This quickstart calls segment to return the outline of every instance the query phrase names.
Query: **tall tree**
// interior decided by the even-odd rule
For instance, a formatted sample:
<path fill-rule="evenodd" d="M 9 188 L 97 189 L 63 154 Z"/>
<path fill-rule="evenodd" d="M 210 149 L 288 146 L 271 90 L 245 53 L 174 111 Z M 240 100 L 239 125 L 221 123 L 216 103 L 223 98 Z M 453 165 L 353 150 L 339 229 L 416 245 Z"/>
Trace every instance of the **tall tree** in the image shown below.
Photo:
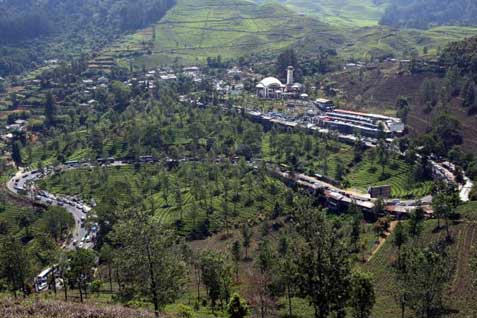
<path fill-rule="evenodd" d="M 0 276 L 5 278 L 8 285 L 9 290 L 13 293 L 16 298 L 17 294 L 17 291 L 21 291 L 25 296 L 28 294 L 27 284 L 26 286 L 27 280 L 30 274 L 30 263 L 29 258 L 22 243 L 19 240 L 12 236 L 9 235 L 0 239 Z"/>
<path fill-rule="evenodd" d="M 398 249 L 400 251 L 402 246 L 406 243 L 408 237 L 401 222 L 399 222 L 396 227 L 395 231 L 394 232 L 394 236 L 393 243 Z"/>
<path fill-rule="evenodd" d="M 154 217 L 155 209 L 152 205 L 151 207 L 139 210 L 134 209 L 123 212 L 121 219 L 113 228 L 112 238 L 114 243 L 122 247 L 116 250 L 115 262 L 122 282 L 131 286 L 134 292 L 142 296 L 153 304 L 156 318 L 165 305 L 174 301 L 182 291 L 185 283 L 185 264 L 177 238 L 173 231 L 164 226 L 158 219 Z"/>
<path fill-rule="evenodd" d="M 418 208 L 409 214 L 409 234 L 413 237 L 418 237 L 421 235 L 423 227 L 423 223 L 425 219 L 424 211 L 422 208 Z"/>
<path fill-rule="evenodd" d="M 46 96 L 44 104 L 45 114 L 45 119 L 46 117 L 45 123 L 47 127 L 50 127 L 55 125 L 56 121 L 56 114 L 57 112 L 55 99 L 52 93 L 48 92 Z"/>
<path fill-rule="evenodd" d="M 298 275 L 297 280 L 301 295 L 307 297 L 313 306 L 315 318 L 324 318 L 329 316 L 331 312 L 335 312 L 338 317 L 344 317 L 346 304 L 344 300 L 348 299 L 350 288 L 351 269 L 348 252 L 340 237 L 333 228 L 326 220 L 322 212 L 314 209 L 308 206 L 300 207 L 298 214 L 298 230 L 305 241 L 299 247 L 297 254 L 297 259 Z"/>
<path fill-rule="evenodd" d="M 231 254 L 235 264 L 235 268 L 236 280 L 238 283 L 239 277 L 239 264 L 241 260 L 242 256 L 241 247 L 240 241 L 237 240 L 233 242 L 231 249 Z"/>
<path fill-rule="evenodd" d="M 260 278 L 255 282 L 256 286 L 256 291 L 258 295 L 259 299 L 261 317 L 264 318 L 266 314 L 268 307 L 267 305 L 269 296 L 269 286 L 271 281 L 272 271 L 272 266 L 274 263 L 276 258 L 274 253 L 268 240 L 264 240 L 260 242 L 258 249 L 258 257 L 256 261 L 256 265 L 260 272 Z"/>
<path fill-rule="evenodd" d="M 278 273 L 281 284 L 284 286 L 285 292 L 287 298 L 288 306 L 288 316 L 289 318 L 293 317 L 292 297 L 294 292 L 295 279 L 297 274 L 297 268 L 296 264 L 294 260 L 294 251 L 292 247 L 294 243 L 290 235 L 286 235 L 281 237 L 279 241 L 278 248 L 278 262 L 276 262 L 276 266 L 278 266 Z"/>
<path fill-rule="evenodd" d="M 475 95 L 475 85 L 473 81 L 472 80 L 468 80 L 465 85 L 462 92 L 463 104 L 461 104 L 465 107 L 470 107 L 475 105 L 476 96 Z"/>
<path fill-rule="evenodd" d="M 96 256 L 94 252 L 90 250 L 86 249 L 77 249 L 69 253 L 69 262 L 68 279 L 72 282 L 77 285 L 80 293 L 80 301 L 83 302 L 84 297 L 87 297 L 87 293 L 88 285 L 92 282 L 94 275 L 94 268 L 96 264 Z"/>
<path fill-rule="evenodd" d="M 295 76 L 296 80 L 300 80 L 302 75 L 302 72 L 300 66 L 299 66 L 295 51 L 292 49 L 287 49 L 284 51 L 278 56 L 276 66 L 276 71 L 278 75 L 279 73 L 279 78 L 286 79 L 286 73 L 288 66 L 293 66 L 295 69 Z"/>
<path fill-rule="evenodd" d="M 352 308 L 354 318 L 368 318 L 371 314 L 372 309 L 376 301 L 375 296 L 374 288 L 371 275 L 367 273 L 357 271 L 353 273 L 351 281 L 351 291 L 350 304 Z"/>
<path fill-rule="evenodd" d="M 253 236 L 253 232 L 251 228 L 250 228 L 248 224 L 244 224 L 242 228 L 243 245 L 245 249 L 245 259 L 248 259 L 248 249 L 250 248 L 252 236 Z"/>
<path fill-rule="evenodd" d="M 451 269 L 450 262 L 446 249 L 441 245 L 437 245 L 426 248 L 419 248 L 411 247 L 404 249 L 401 253 L 395 266 L 397 270 L 396 277 L 406 296 L 406 302 L 416 313 L 418 317 L 430 318 L 435 316 L 436 312 L 442 308 L 442 299 L 445 291 L 445 287 L 451 276 Z"/>
<path fill-rule="evenodd" d="M 360 241 L 361 234 L 361 230 L 362 214 L 358 214 L 353 217 L 352 229 L 350 235 L 351 242 L 353 245 L 355 250 L 359 249 L 358 248 L 358 244 Z"/>
<path fill-rule="evenodd" d="M 451 237 L 449 226 L 449 219 L 454 213 L 455 208 L 459 205 L 460 199 L 458 194 L 453 187 L 449 186 L 443 183 L 441 184 L 437 184 L 435 193 L 432 201 L 432 205 L 434 212 L 437 217 L 439 222 L 440 218 L 444 218 L 446 224 L 446 228 L 447 238 L 450 239 Z M 440 227 L 440 222 L 437 226 Z"/>
<path fill-rule="evenodd" d="M 201 262 L 202 280 L 207 289 L 207 293 L 211 301 L 212 308 L 215 309 L 216 306 L 219 299 L 222 304 L 229 301 L 232 278 L 232 274 L 231 267 L 223 255 L 211 251 L 207 251 L 201 257 Z"/>
<path fill-rule="evenodd" d="M 52 206 L 43 214 L 42 219 L 44 223 L 45 228 L 50 235 L 57 241 L 58 241 L 64 238 L 66 233 L 75 226 L 75 221 L 72 215 L 65 210 L 64 208 L 60 207 Z"/>
<path fill-rule="evenodd" d="M 21 150 L 21 145 L 20 141 L 14 141 L 12 145 L 12 160 L 15 162 L 16 166 L 21 166 L 23 161 L 22 159 Z"/>
<path fill-rule="evenodd" d="M 113 275 L 112 271 L 113 263 L 113 258 L 114 256 L 112 247 L 108 244 L 104 244 L 101 248 L 99 255 L 99 260 L 101 263 L 106 265 L 108 272 L 108 279 L 110 287 L 110 292 L 112 295 L 113 291 Z"/>

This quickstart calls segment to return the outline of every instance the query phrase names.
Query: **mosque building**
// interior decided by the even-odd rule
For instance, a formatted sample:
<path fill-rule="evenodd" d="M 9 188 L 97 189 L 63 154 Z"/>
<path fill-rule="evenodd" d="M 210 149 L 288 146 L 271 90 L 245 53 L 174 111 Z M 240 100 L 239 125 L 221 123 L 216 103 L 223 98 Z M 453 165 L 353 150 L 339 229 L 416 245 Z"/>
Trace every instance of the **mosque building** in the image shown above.
<path fill-rule="evenodd" d="M 256 85 L 257 93 L 257 97 L 267 99 L 286 99 L 301 98 L 306 97 L 306 94 L 303 94 L 304 88 L 302 84 L 294 82 L 294 67 L 290 65 L 287 69 L 287 84 L 282 84 L 280 80 L 274 77 L 267 77 L 262 80 Z"/>

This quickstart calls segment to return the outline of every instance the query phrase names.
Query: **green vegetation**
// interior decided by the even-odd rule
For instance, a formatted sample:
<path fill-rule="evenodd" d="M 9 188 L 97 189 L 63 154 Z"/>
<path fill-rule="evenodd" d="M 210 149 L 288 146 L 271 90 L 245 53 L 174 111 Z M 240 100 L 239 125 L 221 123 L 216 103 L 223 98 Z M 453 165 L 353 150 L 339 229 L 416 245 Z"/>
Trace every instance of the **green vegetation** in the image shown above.
<path fill-rule="evenodd" d="M 415 165 L 409 164 L 402 160 L 398 160 L 392 159 L 386 166 L 384 172 L 385 177 L 383 178 L 382 170 L 378 162 L 371 161 L 368 156 L 355 167 L 351 171 L 347 178 L 351 187 L 366 191 L 370 185 L 391 185 L 391 196 L 397 198 L 420 198 L 431 193 L 433 181 L 420 181 L 415 179 L 416 171 Z"/>
<path fill-rule="evenodd" d="M 287 47 L 303 38 L 303 36 L 317 29 L 327 32 L 328 27 L 314 19 L 301 17 L 292 11 L 275 3 L 257 5 L 250 1 L 236 0 L 219 1 L 215 0 L 179 0 L 176 5 L 155 28 L 155 42 L 152 55 L 141 57 L 136 60 L 136 64 L 156 65 L 176 62 L 180 64 L 195 63 L 204 63 L 208 57 L 220 56 L 224 59 L 236 58 L 254 53 L 266 51 L 276 51 Z M 323 40 L 328 41 L 324 36 Z"/>
<path fill-rule="evenodd" d="M 315 136 L 297 133 L 279 133 L 274 130 L 264 136 L 262 150 L 264 160 L 286 165 L 289 169 L 296 171 L 303 171 L 309 175 L 321 174 L 335 180 L 344 186 L 356 189 L 366 193 L 369 186 L 378 185 L 392 185 L 392 196 L 396 198 L 419 198 L 431 193 L 433 183 L 428 176 L 415 177 L 420 173 L 421 166 L 413 161 L 409 161 L 398 156 L 385 153 L 384 161 L 380 161 L 379 150 L 371 149 L 365 150 L 338 142 L 332 137 L 326 136 Z"/>
<path fill-rule="evenodd" d="M 77 317 L 79 312 L 84 317 L 121 318 L 150 318 L 154 316 L 147 311 L 128 308 L 118 305 L 108 305 L 89 302 L 84 304 L 54 300 L 50 299 L 46 300 L 41 299 L 23 298 L 13 299 L 15 298 L 0 298 L 0 315 L 5 318 L 14 315 L 17 317 L 33 317 L 46 316 L 52 318 L 70 318 Z"/>
<path fill-rule="evenodd" d="M 450 231 L 454 239 L 452 243 L 445 243 L 446 231 L 442 229 L 436 231 L 437 220 L 423 222 L 421 234 L 416 237 L 408 233 L 410 241 L 406 245 L 421 249 L 428 246 L 438 246 L 440 241 L 441 246 L 448 246 L 445 250 L 446 258 L 450 263 L 451 277 L 447 281 L 446 292 L 442 293 L 444 306 L 448 317 L 464 317 L 469 313 L 475 311 L 473 304 L 464 300 L 474 296 L 476 292 L 468 278 L 470 268 L 468 261 L 473 249 L 471 247 L 475 241 L 474 233 L 475 227 L 472 223 L 462 222 L 450 226 Z M 398 247 L 392 242 L 397 238 L 393 234 L 371 261 L 362 267 L 373 273 L 377 298 L 377 302 L 373 312 L 373 316 L 386 317 L 401 317 L 401 308 L 399 302 L 400 283 L 397 278 L 395 263 L 399 255 Z M 458 210 L 467 220 L 467 216 L 475 214 L 475 202 L 460 206 Z M 412 221 L 406 221 L 404 228 L 410 231 Z M 407 307 L 405 311 L 406 316 L 411 315 Z M 446 274 L 444 270 L 438 273 Z"/>
<path fill-rule="evenodd" d="M 370 27 L 354 29 L 347 32 L 349 39 L 348 44 L 337 51 L 344 56 L 357 59 L 372 60 L 376 58 L 380 59 L 388 57 L 397 57 L 411 58 L 412 56 L 423 55 L 425 50 L 427 55 L 438 56 L 440 50 L 450 42 L 468 37 L 474 35 L 477 29 L 473 27 L 444 26 L 434 27 L 427 30 L 403 29 L 395 29 L 384 26 L 379 26 L 375 27 Z"/>
<path fill-rule="evenodd" d="M 426 28 L 431 26 L 442 25 L 476 25 L 477 21 L 476 17 L 477 13 L 477 7 L 474 2 L 470 2 L 463 0 L 457 0 L 450 3 L 442 0 L 426 0 L 428 1 L 416 0 L 405 1 L 397 0 L 391 0 L 388 8 L 379 23 L 395 27 Z"/>
<path fill-rule="evenodd" d="M 132 167 L 110 168 L 97 168 L 89 170 L 68 171 L 45 180 L 40 185 L 53 193 L 79 194 L 86 199 L 94 198 L 98 203 L 99 216 L 106 221 L 110 217 L 100 213 L 107 213 L 112 208 L 119 206 L 124 208 L 146 206 L 152 209 L 156 218 L 165 224 L 176 226 L 179 232 L 192 238 L 200 238 L 222 230 L 229 230 L 239 224 L 250 222 L 254 223 L 271 216 L 278 217 L 286 204 L 285 200 L 287 191 L 286 186 L 280 182 L 269 177 L 262 171 L 254 171 L 243 163 L 237 167 L 228 165 L 185 163 L 170 171 L 159 165 L 143 166 L 137 169 Z M 113 199 L 111 193 L 115 194 Z"/>
<path fill-rule="evenodd" d="M 305 0 L 287 0 L 283 3 L 291 8 L 300 13 L 316 15 L 322 20 L 328 23 L 341 26 L 360 27 L 377 25 L 383 14 L 387 5 L 387 0 L 344 0 L 340 1 L 326 0 L 309 1 Z"/>
<path fill-rule="evenodd" d="M 157 21 L 175 4 L 174 0 L 106 1 L 91 0 L 78 2 L 64 1 L 39 1 L 26 0 L 24 1 L 4 1 L 0 4 L 0 8 L 3 13 L 0 19 L 0 41 L 1 45 L 0 75 L 6 75 L 20 73 L 33 68 L 43 63 L 45 59 L 67 59 L 96 50 L 109 43 L 119 35 L 124 33 L 142 28 L 149 24 Z"/>

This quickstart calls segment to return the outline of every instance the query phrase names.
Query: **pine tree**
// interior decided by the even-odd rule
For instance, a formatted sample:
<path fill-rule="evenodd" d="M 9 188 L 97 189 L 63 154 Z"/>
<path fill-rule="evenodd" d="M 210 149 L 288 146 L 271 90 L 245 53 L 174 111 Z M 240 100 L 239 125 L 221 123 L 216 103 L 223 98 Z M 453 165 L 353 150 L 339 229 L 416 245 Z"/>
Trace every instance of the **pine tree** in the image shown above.
<path fill-rule="evenodd" d="M 242 228 L 243 244 L 243 245 L 245 249 L 245 258 L 247 261 L 248 257 L 248 249 L 249 249 L 251 244 L 251 240 L 253 233 L 251 229 L 248 225 L 249 224 L 245 224 Z"/>
<path fill-rule="evenodd" d="M 393 243 L 398 249 L 400 252 L 402 245 L 404 245 L 405 244 L 408 238 L 403 226 L 401 222 L 399 222 L 396 227 L 394 237 Z"/>
<path fill-rule="evenodd" d="M 12 145 L 12 158 L 16 165 L 19 166 L 22 164 L 21 145 L 22 144 L 18 141 L 15 141 Z"/>
<path fill-rule="evenodd" d="M 55 100 L 53 94 L 49 91 L 46 96 L 45 103 L 44 102 L 45 114 L 46 119 L 45 123 L 47 127 L 50 127 L 55 125 L 56 117 L 56 111 L 57 113 Z"/>
<path fill-rule="evenodd" d="M 232 257 L 234 261 L 235 265 L 236 282 L 237 281 L 239 280 L 239 263 L 241 259 L 241 245 L 239 241 L 237 240 L 232 244 L 231 251 Z"/>

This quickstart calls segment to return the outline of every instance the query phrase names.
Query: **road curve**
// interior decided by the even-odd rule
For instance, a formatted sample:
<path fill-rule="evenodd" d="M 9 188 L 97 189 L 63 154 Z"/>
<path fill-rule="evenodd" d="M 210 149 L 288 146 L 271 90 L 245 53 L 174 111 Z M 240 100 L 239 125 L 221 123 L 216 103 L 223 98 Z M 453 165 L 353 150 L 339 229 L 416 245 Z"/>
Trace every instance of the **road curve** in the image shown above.
<path fill-rule="evenodd" d="M 88 237 L 89 232 L 87 228 L 82 225 L 87 216 L 86 212 L 90 212 L 92 210 L 90 206 L 75 198 L 72 199 L 65 195 L 55 195 L 35 189 L 34 183 L 40 179 L 49 175 L 50 171 L 45 173 L 38 170 L 29 171 L 21 168 L 6 184 L 7 190 L 13 194 L 26 198 L 33 202 L 49 206 L 61 206 L 72 215 L 75 221 L 75 226 L 71 234 L 71 238 L 65 243 L 64 248 L 68 249 L 72 249 L 77 246 L 83 248 L 89 248 L 93 247 L 91 236 Z"/>

